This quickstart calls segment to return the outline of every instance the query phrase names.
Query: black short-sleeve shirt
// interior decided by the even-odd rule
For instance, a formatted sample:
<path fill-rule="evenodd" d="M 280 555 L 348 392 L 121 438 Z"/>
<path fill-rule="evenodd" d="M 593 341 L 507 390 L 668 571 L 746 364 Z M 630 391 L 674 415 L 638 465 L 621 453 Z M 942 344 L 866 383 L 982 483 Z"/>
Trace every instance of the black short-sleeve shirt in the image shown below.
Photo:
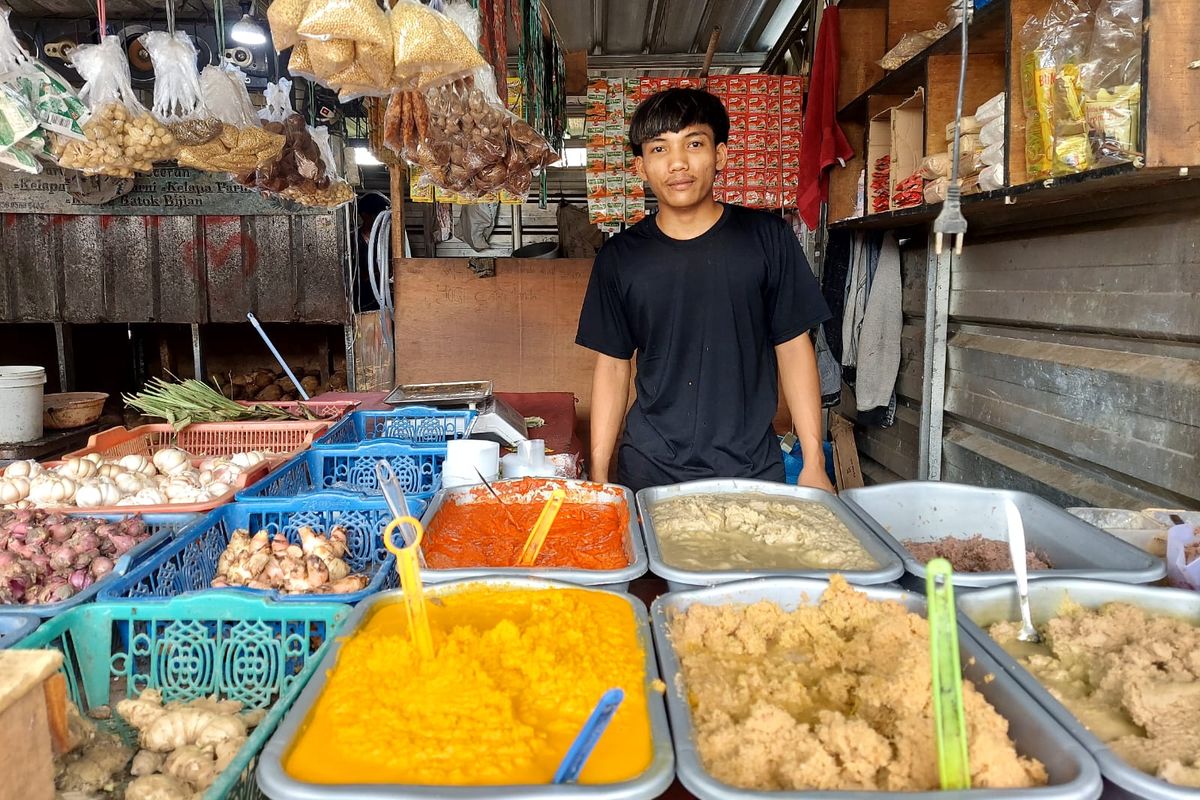
<path fill-rule="evenodd" d="M 774 347 L 805 333 L 829 318 L 829 312 L 793 231 L 784 220 L 769 213 L 726 204 L 719 221 L 699 238 L 676 241 L 660 231 L 652 215 L 606 243 L 597 256 L 581 312 L 576 343 L 619 360 L 637 355 L 636 402 L 628 414 L 617 458 L 618 479 L 635 490 L 649 486 L 713 477 L 739 477 L 784 480 L 781 453 L 771 427 L 778 403 L 777 368 Z"/>

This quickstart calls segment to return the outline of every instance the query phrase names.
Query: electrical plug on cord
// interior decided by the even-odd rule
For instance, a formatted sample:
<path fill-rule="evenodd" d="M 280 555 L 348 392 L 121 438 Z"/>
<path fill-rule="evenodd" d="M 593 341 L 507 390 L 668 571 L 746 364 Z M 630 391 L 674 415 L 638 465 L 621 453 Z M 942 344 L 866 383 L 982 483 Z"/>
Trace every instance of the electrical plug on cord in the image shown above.
<path fill-rule="evenodd" d="M 943 252 L 946 235 L 954 235 L 954 253 L 961 256 L 967 226 L 967 222 L 961 211 L 961 190 L 959 182 L 961 123 L 963 111 L 969 47 L 968 42 L 968 31 L 974 5 L 973 0 L 961 0 L 960 4 L 963 9 L 963 20 L 960 26 L 961 32 L 961 53 L 960 70 L 953 141 L 951 172 L 947 194 L 943 207 L 933 224 L 933 231 L 935 235 L 935 251 L 938 256 Z"/>

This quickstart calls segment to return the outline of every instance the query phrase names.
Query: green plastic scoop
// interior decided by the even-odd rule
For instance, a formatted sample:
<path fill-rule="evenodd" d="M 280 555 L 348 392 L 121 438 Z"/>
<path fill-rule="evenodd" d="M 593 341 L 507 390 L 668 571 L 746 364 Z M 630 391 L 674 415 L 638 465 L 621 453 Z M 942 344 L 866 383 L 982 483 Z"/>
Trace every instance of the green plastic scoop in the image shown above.
<path fill-rule="evenodd" d="M 935 733 L 941 790 L 961 790 L 970 788 L 970 772 L 968 758 L 968 747 L 962 689 L 962 680 L 951 566 L 947 560 L 939 558 L 931 561 L 926 565 L 927 594 Z"/>

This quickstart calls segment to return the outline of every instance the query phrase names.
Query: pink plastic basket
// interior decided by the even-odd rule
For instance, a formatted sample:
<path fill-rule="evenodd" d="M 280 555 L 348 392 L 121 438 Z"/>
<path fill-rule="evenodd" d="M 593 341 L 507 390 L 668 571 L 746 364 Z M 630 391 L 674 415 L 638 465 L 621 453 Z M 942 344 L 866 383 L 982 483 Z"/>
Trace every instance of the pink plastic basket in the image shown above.
<path fill-rule="evenodd" d="M 130 428 L 117 427 L 92 435 L 85 447 L 67 454 L 64 458 L 79 457 L 96 452 L 108 459 L 134 454 L 152 457 L 154 453 L 168 447 L 177 447 L 196 457 L 225 456 L 244 451 L 258 450 L 271 452 L 269 460 L 277 464 L 308 448 L 331 425 L 329 421 L 292 422 L 254 422 L 200 423 L 189 425 L 176 433 L 168 423 L 158 423 Z"/>

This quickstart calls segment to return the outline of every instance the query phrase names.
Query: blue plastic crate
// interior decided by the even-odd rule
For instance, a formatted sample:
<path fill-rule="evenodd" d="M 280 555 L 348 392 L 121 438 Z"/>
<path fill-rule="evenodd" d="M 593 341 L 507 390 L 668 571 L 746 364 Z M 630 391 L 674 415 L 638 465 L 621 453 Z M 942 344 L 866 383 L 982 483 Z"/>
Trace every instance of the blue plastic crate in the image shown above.
<path fill-rule="evenodd" d="M 21 614 L 11 614 L 0 612 L 0 650 L 11 646 L 34 630 L 38 626 L 39 620 L 36 616 Z"/>
<path fill-rule="evenodd" d="M 240 502 L 255 502 L 259 500 L 309 496 L 315 493 L 335 493 L 358 498 L 382 498 L 375 472 L 375 463 L 382 458 L 389 461 L 404 492 L 411 497 L 428 501 L 440 486 L 441 472 L 448 448 L 444 445 L 402 445 L 379 442 L 338 449 L 328 448 L 307 451 L 299 454 L 250 487 L 239 492 L 235 498 Z"/>
<path fill-rule="evenodd" d="M 57 603 L 25 605 L 0 605 L 0 609 L 7 613 L 48 618 L 92 600 L 98 593 L 123 576 L 134 566 L 146 560 L 173 537 L 200 518 L 198 514 L 95 514 L 80 512 L 67 515 L 75 517 L 87 517 L 112 521 L 119 521 L 129 516 L 141 516 L 150 531 L 150 536 L 116 560 L 113 571 L 68 599 Z"/>
<path fill-rule="evenodd" d="M 351 446 L 363 442 L 386 442 L 396 444 L 440 443 L 465 438 L 469 435 L 477 415 L 473 410 L 446 410 L 415 406 L 389 411 L 355 411 L 334 425 L 314 442 L 313 447 L 322 448 Z"/>
<path fill-rule="evenodd" d="M 338 602 L 355 603 L 369 595 L 397 584 L 394 556 L 385 548 L 380 534 L 392 517 L 383 500 L 364 500 L 333 494 L 288 501 L 264 501 L 253 504 L 234 503 L 219 507 L 182 533 L 180 537 L 121 578 L 107 586 L 101 595 L 102 600 L 164 601 L 174 596 L 197 591 L 237 592 L 289 603 Z M 244 528 L 253 533 L 263 528 L 273 534 L 282 530 L 291 542 L 299 543 L 298 529 L 304 525 L 326 534 L 335 523 L 347 529 L 347 552 L 345 559 L 352 571 L 366 574 L 371 581 L 362 591 L 343 594 L 294 594 L 245 588 L 211 589 L 219 558 L 235 529 Z M 426 502 L 410 498 L 410 510 L 415 517 L 423 513 Z"/>
<path fill-rule="evenodd" d="M 17 649 L 56 649 L 62 652 L 69 695 L 82 711 L 108 705 L 114 713 L 96 725 L 119 735 L 128 746 L 137 749 L 137 732 L 115 713 L 115 703 L 149 688 L 160 689 L 165 701 L 186 701 L 214 694 L 223 699 L 238 699 L 251 708 L 266 708 L 270 710 L 213 785 L 203 795 L 203 800 L 263 798 L 254 778 L 261 750 L 315 671 L 349 613 L 349 606 L 333 603 L 285 605 L 245 596 L 198 595 L 160 604 L 98 602 L 75 608 L 47 622 L 13 646 Z"/>
<path fill-rule="evenodd" d="M 800 444 L 796 442 L 790 453 L 784 453 L 783 458 L 785 469 L 785 482 L 790 485 L 796 483 L 803 466 L 803 459 Z M 836 477 L 833 452 L 831 442 L 823 442 L 823 449 L 826 471 L 831 482 L 836 486 Z"/>

